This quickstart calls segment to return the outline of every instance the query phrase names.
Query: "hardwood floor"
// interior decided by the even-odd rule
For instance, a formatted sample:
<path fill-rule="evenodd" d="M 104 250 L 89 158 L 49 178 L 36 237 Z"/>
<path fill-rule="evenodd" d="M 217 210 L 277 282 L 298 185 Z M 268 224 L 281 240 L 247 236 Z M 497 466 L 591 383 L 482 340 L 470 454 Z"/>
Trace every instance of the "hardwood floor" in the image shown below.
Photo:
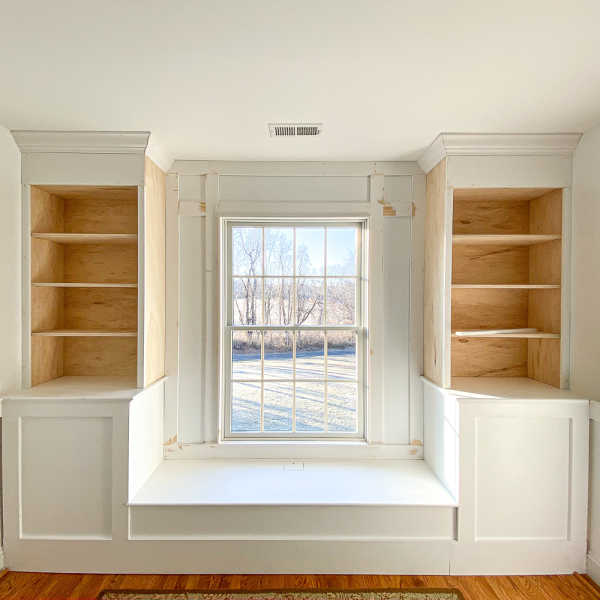
<path fill-rule="evenodd" d="M 438 587 L 452 587 L 460 589 L 467 600 L 600 600 L 600 588 L 587 576 L 578 574 L 558 576 L 506 577 L 393 576 L 347 575 L 120 575 L 64 574 L 8 572 L 0 579 L 0 599 L 8 600 L 93 600 L 102 589 L 231 589 L 322 588 L 343 589 L 400 587 L 405 588 Z"/>

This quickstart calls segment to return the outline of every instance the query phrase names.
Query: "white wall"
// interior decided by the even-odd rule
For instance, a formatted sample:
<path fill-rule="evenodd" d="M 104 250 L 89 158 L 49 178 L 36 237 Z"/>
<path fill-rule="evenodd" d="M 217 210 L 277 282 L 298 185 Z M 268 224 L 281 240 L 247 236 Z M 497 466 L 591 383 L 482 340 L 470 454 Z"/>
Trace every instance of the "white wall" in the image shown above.
<path fill-rule="evenodd" d="M 0 125 L 0 282 L 0 377 L 0 394 L 16 389 L 21 387 L 21 287 L 20 274 L 21 234 L 20 229 L 21 213 L 20 190 L 21 168 L 20 153 L 9 131 Z"/>
<path fill-rule="evenodd" d="M 600 401 L 600 302 L 600 125 L 584 134 L 574 155 L 573 189 L 572 272 L 571 380 L 571 389 L 593 400 Z M 588 560 L 588 571 L 600 584 L 600 423 L 592 421 L 590 430 L 592 454 L 591 458 Z"/>
<path fill-rule="evenodd" d="M 21 292 L 20 269 L 21 262 L 20 233 L 20 224 L 21 220 L 20 205 L 21 155 L 9 131 L 0 125 L 0 282 L 0 356 L 0 396 L 4 393 L 21 387 Z M 0 568 L 4 566 L 3 554 L 0 549 Z"/>

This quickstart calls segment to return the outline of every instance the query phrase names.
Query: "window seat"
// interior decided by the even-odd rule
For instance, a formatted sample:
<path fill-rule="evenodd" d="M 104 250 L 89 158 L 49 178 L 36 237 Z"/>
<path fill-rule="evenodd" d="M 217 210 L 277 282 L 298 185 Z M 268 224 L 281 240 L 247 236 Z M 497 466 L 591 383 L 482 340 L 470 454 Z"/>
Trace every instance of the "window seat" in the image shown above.
<path fill-rule="evenodd" d="M 217 506 L 247 505 L 284 506 L 407 506 L 456 507 L 457 502 L 423 460 L 359 460 L 350 461 L 303 460 L 297 461 L 270 459 L 252 460 L 202 459 L 198 460 L 163 460 L 130 501 L 129 506 Z"/>

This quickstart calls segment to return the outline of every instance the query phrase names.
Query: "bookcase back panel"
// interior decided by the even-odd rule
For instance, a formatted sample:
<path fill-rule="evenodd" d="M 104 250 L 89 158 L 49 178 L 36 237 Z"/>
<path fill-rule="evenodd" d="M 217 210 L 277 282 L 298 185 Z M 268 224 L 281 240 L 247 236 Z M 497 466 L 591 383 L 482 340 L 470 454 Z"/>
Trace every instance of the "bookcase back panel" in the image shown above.
<path fill-rule="evenodd" d="M 32 186 L 30 195 L 31 207 L 30 213 L 32 233 L 59 233 L 64 232 L 64 200 L 38 187 Z"/>
<path fill-rule="evenodd" d="M 451 360 L 452 372 L 452 377 L 527 377 L 528 363 L 528 339 L 492 338 L 452 338 Z"/>
<path fill-rule="evenodd" d="M 551 234 L 562 235 L 562 201 L 563 193 L 562 189 L 558 189 L 530 201 L 530 234 Z"/>
<path fill-rule="evenodd" d="M 474 201 L 470 200 L 458 201 L 455 194 L 453 218 L 453 234 L 529 234 L 530 209 L 528 200 L 498 202 L 485 200 Z"/>
<path fill-rule="evenodd" d="M 31 278 L 33 283 L 62 282 L 64 279 L 64 245 L 43 239 L 31 238 Z"/>
<path fill-rule="evenodd" d="M 64 376 L 137 376 L 137 338 L 133 337 L 64 337 Z"/>
<path fill-rule="evenodd" d="M 532 284 L 553 284 L 560 285 L 561 281 L 562 259 L 561 255 L 562 243 L 560 239 L 533 245 L 529 247 L 529 282 Z"/>
<path fill-rule="evenodd" d="M 451 326 L 452 330 L 493 329 L 524 328 L 528 326 L 528 290 L 498 289 L 459 289 L 452 289 L 452 301 Z"/>
<path fill-rule="evenodd" d="M 471 245 L 463 245 L 453 247 L 452 274 L 452 283 L 461 284 L 527 284 L 529 280 L 529 246 Z"/>
<path fill-rule="evenodd" d="M 560 387 L 560 339 L 530 339 L 528 347 L 528 371 L 527 376 L 538 381 L 552 385 L 556 387 Z"/>
<path fill-rule="evenodd" d="M 540 290 L 529 290 L 528 315 L 528 327 L 532 327 L 545 332 L 559 334 L 561 333 L 561 289 L 542 289 Z"/>
<path fill-rule="evenodd" d="M 32 332 L 39 332 L 57 329 L 63 329 L 65 324 L 64 311 L 64 288 L 42 287 L 31 286 L 31 326 Z"/>
<path fill-rule="evenodd" d="M 66 288 L 64 292 L 64 329 L 85 330 L 137 330 L 137 289 L 133 288 Z"/>
<path fill-rule="evenodd" d="M 31 385 L 35 386 L 50 380 L 55 379 L 64 375 L 64 338 L 56 337 L 50 337 L 32 336 L 31 341 L 31 352 L 32 370 Z"/>

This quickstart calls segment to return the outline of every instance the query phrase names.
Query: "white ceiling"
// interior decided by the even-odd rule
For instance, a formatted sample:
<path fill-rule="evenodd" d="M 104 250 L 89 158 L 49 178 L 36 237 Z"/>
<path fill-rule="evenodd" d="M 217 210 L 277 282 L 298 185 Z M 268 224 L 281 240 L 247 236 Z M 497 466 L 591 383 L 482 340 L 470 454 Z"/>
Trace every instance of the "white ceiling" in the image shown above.
<path fill-rule="evenodd" d="M 271 160 L 416 160 L 439 132 L 583 132 L 600 121 L 600 0 L 213 0 L 59 0 L 0 0 L 0 124 L 12 129 L 103 130 L 150 130 L 177 159 Z M 312 139 L 270 139 L 268 122 L 324 122 L 324 137 Z"/>

